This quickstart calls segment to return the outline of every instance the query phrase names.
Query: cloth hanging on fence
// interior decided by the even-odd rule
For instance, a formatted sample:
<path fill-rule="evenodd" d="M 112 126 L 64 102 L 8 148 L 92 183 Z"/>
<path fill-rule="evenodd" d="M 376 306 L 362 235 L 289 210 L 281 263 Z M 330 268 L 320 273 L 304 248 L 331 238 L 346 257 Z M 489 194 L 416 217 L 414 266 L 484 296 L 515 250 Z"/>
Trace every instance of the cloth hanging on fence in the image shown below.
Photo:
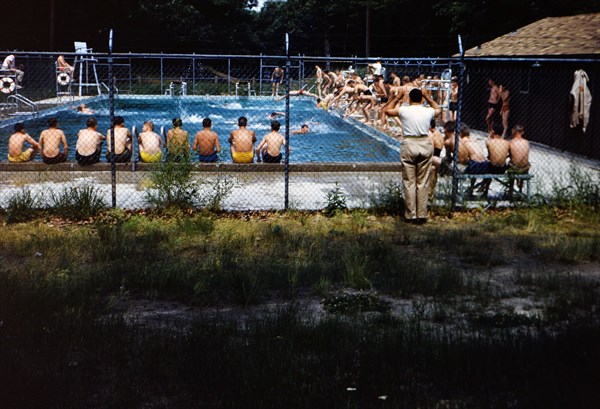
<path fill-rule="evenodd" d="M 570 126 L 574 128 L 581 124 L 583 132 L 585 132 L 589 119 L 592 97 L 587 84 L 590 79 L 585 71 L 580 69 L 574 72 L 574 82 L 571 89 L 570 94 L 573 99 Z"/>

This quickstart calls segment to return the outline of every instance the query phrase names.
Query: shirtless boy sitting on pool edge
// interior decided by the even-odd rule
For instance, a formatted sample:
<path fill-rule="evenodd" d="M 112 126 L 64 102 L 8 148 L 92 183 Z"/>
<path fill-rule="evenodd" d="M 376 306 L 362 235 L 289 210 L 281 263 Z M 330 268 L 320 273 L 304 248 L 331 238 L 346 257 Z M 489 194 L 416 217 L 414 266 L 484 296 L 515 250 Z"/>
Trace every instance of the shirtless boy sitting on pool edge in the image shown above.
<path fill-rule="evenodd" d="M 271 126 L 271 132 L 264 137 L 256 149 L 258 163 L 261 162 L 261 154 L 263 163 L 280 163 L 282 158 L 281 147 L 285 145 L 285 139 L 279 132 L 281 124 L 277 121 L 272 121 Z"/>
<path fill-rule="evenodd" d="M 229 138 L 231 156 L 234 163 L 253 163 L 254 159 L 254 144 L 257 140 L 256 136 L 254 131 L 246 129 L 248 119 L 242 116 L 238 120 L 238 125 L 239 129 L 232 131 Z"/>
<path fill-rule="evenodd" d="M 33 160 L 38 151 L 40 146 L 31 136 L 26 133 L 24 123 L 20 122 L 14 125 L 15 133 L 9 137 L 9 145 L 8 160 L 12 163 L 19 163 Z M 29 143 L 32 146 L 25 150 L 23 150 L 25 142 Z"/>

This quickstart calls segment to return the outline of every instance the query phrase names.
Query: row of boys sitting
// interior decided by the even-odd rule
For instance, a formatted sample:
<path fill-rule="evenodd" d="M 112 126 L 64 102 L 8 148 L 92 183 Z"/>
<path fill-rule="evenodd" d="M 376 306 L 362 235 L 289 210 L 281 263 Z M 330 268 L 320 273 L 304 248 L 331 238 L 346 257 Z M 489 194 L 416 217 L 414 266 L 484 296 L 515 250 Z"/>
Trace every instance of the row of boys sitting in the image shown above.
<path fill-rule="evenodd" d="M 40 152 L 43 162 L 50 165 L 67 161 L 69 147 L 64 132 L 58 128 L 58 119 L 51 118 L 47 121 L 48 129 L 41 132 L 39 141 L 35 141 L 26 131 L 24 123 L 17 123 L 14 127 L 15 132 L 9 139 L 8 161 L 12 163 L 20 163 L 30 161 Z M 111 162 L 111 129 L 105 136 L 97 130 L 98 126 L 97 120 L 93 117 L 89 117 L 86 122 L 86 128 L 79 131 L 76 144 L 76 161 L 82 166 L 92 165 L 100 161 L 103 141 L 107 141 L 106 161 Z M 146 121 L 143 125 L 142 132 L 138 135 L 139 158 L 142 162 L 153 163 L 161 161 L 163 156 L 162 150 L 165 145 L 160 135 L 154 132 L 154 124 L 150 121 Z M 199 160 L 203 162 L 217 162 L 220 147 L 217 135 L 210 130 L 213 122 L 207 117 L 203 122 L 204 129 L 197 134 L 191 149 L 198 151 Z M 188 133 L 181 129 L 183 123 L 179 117 L 172 120 L 173 128 L 167 132 L 167 159 L 178 161 L 189 154 Z M 132 134 L 125 126 L 124 117 L 118 116 L 114 118 L 114 145 L 115 153 L 114 158 L 116 163 L 126 163 L 131 161 L 132 153 Z M 32 146 L 25 149 L 26 143 Z"/>
<path fill-rule="evenodd" d="M 527 174 L 530 169 L 529 157 L 530 149 L 529 142 L 524 138 L 525 130 L 522 125 L 515 125 L 512 130 L 512 136 L 509 141 L 502 136 L 503 128 L 500 124 L 493 127 L 485 141 L 487 157 L 480 142 L 470 136 L 470 127 L 462 122 L 459 131 L 459 141 L 457 162 L 459 173 L 466 175 L 498 175 L 508 172 L 512 174 Z M 452 160 L 455 149 L 455 125 L 454 121 L 448 121 L 444 126 L 444 135 L 443 139 L 432 122 L 430 133 L 438 153 L 444 147 L 447 155 L 442 159 L 433 160 L 435 171 L 446 176 L 452 174 Z M 487 195 L 491 181 L 488 177 L 480 185 L 479 191 Z M 519 189 L 522 189 L 523 180 L 517 180 Z M 475 182 L 475 178 L 471 178 L 471 191 Z"/>

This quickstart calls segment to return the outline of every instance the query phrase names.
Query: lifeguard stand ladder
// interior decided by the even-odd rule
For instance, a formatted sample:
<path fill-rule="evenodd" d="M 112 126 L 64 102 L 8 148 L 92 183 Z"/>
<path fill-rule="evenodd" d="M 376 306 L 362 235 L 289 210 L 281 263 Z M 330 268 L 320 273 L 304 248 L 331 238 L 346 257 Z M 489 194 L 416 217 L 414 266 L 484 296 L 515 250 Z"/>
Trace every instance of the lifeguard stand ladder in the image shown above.
<path fill-rule="evenodd" d="M 96 68 L 98 61 L 92 54 L 93 50 L 91 48 L 87 48 L 87 42 L 74 42 L 76 55 L 74 66 L 74 70 L 79 72 L 79 80 L 77 84 L 78 88 L 78 95 L 82 97 L 82 91 L 83 87 L 96 87 L 98 96 L 102 94 L 101 88 Z M 93 72 L 93 78 L 89 77 Z M 91 67 L 92 73 L 89 72 Z"/>

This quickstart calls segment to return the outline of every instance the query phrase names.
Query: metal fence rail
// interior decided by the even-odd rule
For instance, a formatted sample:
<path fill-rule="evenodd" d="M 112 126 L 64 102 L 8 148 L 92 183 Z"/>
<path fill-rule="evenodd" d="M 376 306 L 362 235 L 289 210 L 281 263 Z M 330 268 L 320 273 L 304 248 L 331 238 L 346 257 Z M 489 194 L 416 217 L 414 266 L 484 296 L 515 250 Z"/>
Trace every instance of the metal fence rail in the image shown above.
<path fill-rule="evenodd" d="M 191 147 L 204 119 L 209 117 L 222 145 L 217 164 L 198 164 L 198 153 L 191 155 L 191 180 L 197 183 L 195 206 L 204 206 L 212 200 L 225 209 L 320 209 L 341 196 L 350 207 L 369 207 L 394 194 L 401 183 L 399 157 L 401 129 L 395 121 L 380 122 L 379 110 L 387 98 L 378 96 L 372 107 L 364 100 L 357 103 L 345 98 L 328 106 L 318 106 L 316 97 L 329 98 L 322 89 L 328 81 L 317 81 L 316 68 L 335 73 L 346 81 L 355 76 L 371 86 L 374 60 L 355 58 L 327 58 L 308 56 L 223 56 L 190 54 L 116 54 L 92 53 L 85 62 L 77 53 L 62 53 L 75 70 L 63 72 L 57 66 L 57 53 L 13 53 L 25 74 L 20 88 L 3 87 L 0 94 L 0 155 L 0 207 L 6 207 L 26 190 L 35 194 L 41 206 L 51 206 L 65 188 L 95 185 L 111 204 L 111 197 L 119 207 L 149 207 L 148 193 L 156 190 L 155 177 L 161 166 L 143 163 L 137 141 L 146 121 L 154 122 L 154 131 L 163 138 L 162 163 L 169 152 L 163 149 L 174 118 L 180 118 Z M 460 121 L 471 126 L 473 138 L 484 148 L 488 133 L 487 110 L 490 93 L 489 78 L 510 91 L 510 113 L 505 119 L 505 139 L 510 139 L 510 129 L 516 124 L 523 124 L 531 144 L 532 192 L 547 197 L 562 186 L 569 186 L 568 169 L 575 167 L 597 179 L 600 145 L 597 138 L 600 115 L 598 104 L 592 104 L 586 129 L 569 127 L 570 98 L 574 70 L 585 69 L 591 80 L 588 85 L 593 98 L 597 96 L 598 65 L 596 60 L 578 59 L 446 59 L 402 58 L 381 60 L 385 80 L 392 81 L 393 74 L 423 79 L 421 86 L 430 88 L 445 110 L 435 123 L 439 131 L 449 118 L 449 78 L 463 72 L 458 109 Z M 280 133 L 289 140 L 289 150 L 283 149 L 282 165 L 232 163 L 228 140 L 240 116 L 245 116 L 257 138 L 256 147 L 270 130 L 272 120 L 281 122 Z M 47 165 L 38 154 L 30 163 L 7 163 L 8 141 L 17 123 L 23 123 L 28 134 L 37 142 L 44 131 L 46 145 L 64 133 L 68 146 L 66 163 Z M 108 140 L 95 140 L 88 133 L 78 139 L 92 117 L 97 120 L 97 131 L 104 137 L 121 132 L 112 128 L 111 118 L 122 117 L 130 134 L 132 156 L 113 170 L 107 165 Z M 452 194 L 452 178 L 439 175 L 433 204 L 448 206 L 458 201 Z M 486 198 L 476 194 L 479 200 L 509 202 L 504 185 L 494 180 Z M 90 166 L 79 166 L 77 151 L 92 155 L 97 149 L 101 162 Z M 273 82 L 275 67 L 281 67 L 285 73 L 280 84 Z M 502 124 L 502 112 L 494 112 L 494 123 Z M 48 127 L 48 119 L 57 118 L 58 127 Z M 308 125 L 308 133 L 300 133 L 302 125 Z M 112 89 L 114 101 L 108 97 Z M 1 73 L 6 79 L 11 73 Z"/>

